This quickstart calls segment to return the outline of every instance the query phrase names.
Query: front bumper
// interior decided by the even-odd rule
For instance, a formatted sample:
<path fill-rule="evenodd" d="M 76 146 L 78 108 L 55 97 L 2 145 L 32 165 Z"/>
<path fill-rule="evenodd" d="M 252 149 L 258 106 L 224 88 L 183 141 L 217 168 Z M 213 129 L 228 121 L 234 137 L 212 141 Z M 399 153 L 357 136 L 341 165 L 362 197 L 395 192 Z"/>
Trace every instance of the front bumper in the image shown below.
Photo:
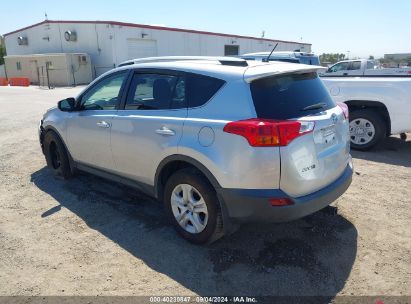
<path fill-rule="evenodd" d="M 41 120 L 38 127 L 38 133 L 40 145 L 43 153 L 44 154 L 43 144 L 44 140 L 44 132 L 45 134 L 43 126 L 43 120 Z"/>
<path fill-rule="evenodd" d="M 322 189 L 308 195 L 295 198 L 289 196 L 280 189 L 271 190 L 259 189 L 217 189 L 217 193 L 226 215 L 229 220 L 240 222 L 260 221 L 277 222 L 284 222 L 294 220 L 305 216 L 315 212 L 327 206 L 334 201 L 344 193 L 350 185 L 352 180 L 353 169 L 350 163 L 342 174 L 336 181 Z M 290 198 L 295 204 L 286 206 L 272 206 L 269 200 L 273 198 Z"/>

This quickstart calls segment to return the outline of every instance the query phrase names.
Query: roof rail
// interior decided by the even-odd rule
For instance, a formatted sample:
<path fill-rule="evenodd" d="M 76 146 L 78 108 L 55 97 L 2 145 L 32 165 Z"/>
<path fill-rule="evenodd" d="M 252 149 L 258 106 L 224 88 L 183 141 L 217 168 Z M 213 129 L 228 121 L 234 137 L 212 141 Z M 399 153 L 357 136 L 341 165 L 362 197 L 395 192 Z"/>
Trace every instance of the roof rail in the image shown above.
<path fill-rule="evenodd" d="M 233 57 L 215 56 L 160 56 L 158 57 L 151 57 L 134 59 L 128 60 L 119 64 L 118 67 L 136 64 L 145 63 L 165 62 L 180 61 L 191 61 L 195 60 L 202 61 L 216 61 L 221 62 L 219 63 L 223 65 L 240 66 L 244 67 L 248 65 L 245 59 Z"/>

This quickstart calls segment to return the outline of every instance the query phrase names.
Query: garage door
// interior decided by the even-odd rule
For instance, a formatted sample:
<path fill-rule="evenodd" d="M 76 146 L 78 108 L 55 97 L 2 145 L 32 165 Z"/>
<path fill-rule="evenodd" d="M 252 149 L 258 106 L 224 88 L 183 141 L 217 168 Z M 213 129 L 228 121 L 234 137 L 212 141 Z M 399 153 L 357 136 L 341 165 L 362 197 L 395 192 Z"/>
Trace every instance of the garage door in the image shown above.
<path fill-rule="evenodd" d="M 147 57 L 157 56 L 157 41 L 155 40 L 137 39 L 127 39 L 128 60 L 129 59 L 131 59 Z"/>

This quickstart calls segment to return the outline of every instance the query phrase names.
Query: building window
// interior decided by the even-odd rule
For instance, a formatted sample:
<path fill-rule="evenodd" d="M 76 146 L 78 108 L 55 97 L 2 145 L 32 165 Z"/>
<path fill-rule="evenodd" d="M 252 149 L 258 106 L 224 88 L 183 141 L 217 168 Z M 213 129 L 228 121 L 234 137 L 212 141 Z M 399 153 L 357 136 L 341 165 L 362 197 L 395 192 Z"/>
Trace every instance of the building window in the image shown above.
<path fill-rule="evenodd" d="M 85 56 L 78 56 L 79 64 L 80 65 L 86 65 L 87 63 L 87 57 Z"/>
<path fill-rule="evenodd" d="M 53 69 L 53 65 L 51 61 L 47 61 L 46 64 L 46 68 L 49 69 Z"/>
<path fill-rule="evenodd" d="M 21 70 L 21 63 L 20 62 L 16 62 L 16 66 L 17 70 Z"/>
<path fill-rule="evenodd" d="M 234 56 L 239 55 L 239 46 L 237 45 L 225 45 L 224 48 L 224 55 L 227 56 Z"/>

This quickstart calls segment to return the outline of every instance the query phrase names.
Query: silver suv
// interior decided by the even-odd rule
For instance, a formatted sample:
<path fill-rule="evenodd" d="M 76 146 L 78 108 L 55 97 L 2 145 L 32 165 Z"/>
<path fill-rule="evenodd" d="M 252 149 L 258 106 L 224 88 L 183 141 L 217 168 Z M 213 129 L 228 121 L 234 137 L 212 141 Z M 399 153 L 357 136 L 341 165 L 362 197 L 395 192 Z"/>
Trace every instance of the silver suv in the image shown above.
<path fill-rule="evenodd" d="M 52 108 L 44 115 L 39 128 L 41 146 L 49 168 L 57 176 L 68 178 L 78 169 L 135 187 L 153 196 L 164 203 L 168 215 L 179 233 L 188 240 L 195 243 L 211 242 L 235 230 L 239 223 L 246 221 L 266 221 L 279 222 L 293 220 L 312 213 L 328 205 L 344 193 L 351 183 L 352 169 L 349 134 L 348 112 L 346 106 L 335 104 L 318 77 L 314 66 L 286 63 L 249 62 L 237 58 L 192 59 L 185 60 L 154 60 L 126 65 L 104 74 L 88 86 L 79 96 L 60 101 L 57 108 Z"/>

